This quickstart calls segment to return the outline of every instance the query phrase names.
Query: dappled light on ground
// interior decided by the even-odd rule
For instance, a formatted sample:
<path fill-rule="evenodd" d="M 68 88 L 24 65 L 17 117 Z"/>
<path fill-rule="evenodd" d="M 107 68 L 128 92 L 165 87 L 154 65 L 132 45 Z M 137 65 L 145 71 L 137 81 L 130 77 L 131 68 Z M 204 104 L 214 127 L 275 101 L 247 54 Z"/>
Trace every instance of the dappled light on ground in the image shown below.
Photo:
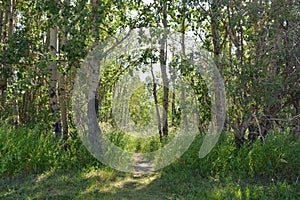
<path fill-rule="evenodd" d="M 266 180 L 256 177 L 257 180 L 215 179 L 204 178 L 196 174 L 192 171 L 179 172 L 175 174 L 170 174 L 158 173 L 150 175 L 138 177 L 134 177 L 133 174 L 127 174 L 108 169 L 103 170 L 93 169 L 89 171 L 79 172 L 53 172 L 49 171 L 41 174 L 30 174 L 22 176 L 10 177 L 6 177 L 0 181 L 0 198 L 3 199 L 150 199 L 245 199 L 255 197 L 259 198 L 263 197 L 272 199 L 278 197 L 286 198 L 295 197 L 297 190 L 291 185 L 284 181 L 272 182 L 272 180 Z"/>

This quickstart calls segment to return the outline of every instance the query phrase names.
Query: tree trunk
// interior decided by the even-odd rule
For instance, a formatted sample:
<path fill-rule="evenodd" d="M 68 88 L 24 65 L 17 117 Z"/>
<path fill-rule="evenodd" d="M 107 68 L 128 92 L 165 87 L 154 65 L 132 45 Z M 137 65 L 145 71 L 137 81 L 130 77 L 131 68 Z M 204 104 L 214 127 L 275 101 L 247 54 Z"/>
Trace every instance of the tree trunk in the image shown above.
<path fill-rule="evenodd" d="M 172 125 L 173 127 L 177 124 L 175 122 L 176 120 L 176 108 L 175 106 L 176 100 L 175 87 L 174 89 L 175 85 L 176 84 L 173 84 L 174 88 L 173 86 L 172 97 L 172 106 L 171 104 L 172 110 Z"/>
<path fill-rule="evenodd" d="M 4 10 L 0 11 L 0 42 L 2 42 L 2 35 L 4 24 L 4 11 L 2 11 Z"/>
<path fill-rule="evenodd" d="M 13 0 L 9 0 L 8 11 L 7 15 L 8 14 L 9 25 L 8 34 L 9 38 L 11 35 L 12 37 L 14 24 L 14 19 L 13 8 L 14 4 Z"/>
<path fill-rule="evenodd" d="M 65 74 L 67 71 L 67 62 L 65 59 L 62 63 L 63 71 L 59 72 L 58 75 L 58 88 L 59 104 L 61 112 L 61 119 L 63 139 L 65 142 L 68 138 L 68 122 L 67 107 L 68 98 L 66 92 L 66 74 Z M 64 28 L 63 26 L 62 31 L 61 47 L 65 46 L 67 42 L 67 35 L 65 27 Z M 63 6 L 67 6 L 69 5 L 69 1 L 65 1 L 65 5 Z M 62 11 L 65 11 L 65 7 L 63 8 L 64 10 Z M 66 60 L 66 55 L 65 58 Z"/>
<path fill-rule="evenodd" d="M 34 105 L 30 105 L 33 103 L 31 102 L 34 102 L 32 97 L 35 92 L 34 90 L 30 90 L 32 91 L 27 91 L 26 93 L 22 95 L 22 106 L 20 114 L 20 122 L 21 124 L 25 124 L 27 121 L 31 121 L 32 117 L 32 116 L 29 115 L 30 111 L 30 108 Z"/>
<path fill-rule="evenodd" d="M 185 20 L 186 1 L 184 0 L 183 3 L 183 7 L 184 7 L 182 15 L 181 30 L 181 45 L 182 61 L 184 65 L 184 67 L 187 67 L 186 56 L 185 38 Z M 187 131 L 188 125 L 187 115 L 186 106 L 186 93 L 184 84 L 182 84 L 181 89 L 181 96 L 182 116 L 184 124 L 184 129 L 186 129 Z"/>
<path fill-rule="evenodd" d="M 219 25 L 220 11 L 218 1 L 214 1 L 212 5 L 211 27 L 212 36 L 213 40 L 213 44 L 214 58 L 216 66 L 221 76 L 222 78 L 223 76 L 223 66 L 220 61 L 220 54 L 221 50 Z M 218 126 L 217 132 L 223 131 L 222 130 L 224 125 L 223 123 L 222 116 L 224 116 L 226 111 L 224 106 L 222 103 L 222 99 L 225 98 L 225 94 L 222 93 L 221 81 L 222 81 L 220 77 L 219 77 L 215 74 L 214 80 L 215 96 L 215 106 L 216 110 L 211 112 L 216 112 L 217 128 Z"/>
<path fill-rule="evenodd" d="M 57 27 L 55 27 L 50 29 L 50 35 L 49 33 L 50 39 L 49 38 L 50 44 L 50 52 L 51 58 L 49 63 L 50 71 L 49 93 L 50 101 L 50 110 L 56 121 L 53 124 L 54 131 L 55 135 L 59 138 L 61 138 L 61 120 L 59 116 L 59 106 L 57 89 L 58 85 L 58 72 L 57 65 L 55 61 L 58 45 L 57 38 L 58 40 L 58 32 Z"/>
<path fill-rule="evenodd" d="M 88 84 L 88 124 L 89 140 L 93 146 L 93 147 L 97 147 L 96 151 L 102 154 L 103 153 L 102 140 L 102 131 L 98 123 L 98 108 L 99 102 L 98 98 L 99 88 L 99 80 L 98 80 L 100 72 L 100 58 L 90 57 L 88 61 L 89 65 Z M 94 39 L 90 51 L 94 51 L 99 42 L 99 21 L 100 19 L 98 14 L 98 10 L 99 0 L 91 0 L 92 10 L 92 23 L 93 27 L 92 32 Z"/>
<path fill-rule="evenodd" d="M 238 147 L 240 147 L 244 144 L 245 140 L 245 134 L 247 129 L 251 123 L 252 119 L 252 115 L 251 113 L 247 115 L 249 116 L 243 118 L 239 125 L 237 125 L 230 121 L 230 119 L 226 118 L 227 122 L 231 127 L 234 130 L 235 134 L 235 143 L 236 143 Z"/>
<path fill-rule="evenodd" d="M 103 0 L 91 0 L 92 6 L 92 17 L 93 15 L 92 23 L 94 28 L 92 31 L 92 32 L 94 39 L 93 43 L 91 47 L 91 50 L 93 50 L 99 43 L 100 27 L 99 29 L 100 24 L 99 26 L 100 21 L 100 17 L 98 13 L 98 7 L 102 1 Z M 98 96 L 99 92 L 99 84 L 98 84 L 94 86 L 96 87 L 95 97 L 95 101 L 96 117 L 99 118 L 99 100 Z M 100 61 L 99 63 L 98 61 L 99 65 L 96 67 L 100 67 Z M 100 74 L 100 71 L 99 72 Z M 98 75 L 99 77 L 99 74 Z"/>
<path fill-rule="evenodd" d="M 66 93 L 66 81 L 65 72 L 59 72 L 58 75 L 59 76 L 58 81 L 58 89 L 59 103 L 61 114 L 61 119 L 62 129 L 63 139 L 65 142 L 68 138 L 68 130 L 67 111 L 67 101 L 68 99 Z M 66 37 L 65 33 L 63 33 L 62 40 L 62 45 L 65 45 L 67 41 L 67 37 Z M 66 61 L 63 61 L 62 65 L 65 70 L 67 66 L 67 65 Z"/>
<path fill-rule="evenodd" d="M 161 124 L 161 119 L 158 105 L 157 92 L 157 85 L 155 79 L 154 73 L 153 71 L 153 67 L 151 63 L 150 69 L 151 67 L 151 72 L 153 83 L 153 94 L 155 105 L 156 112 L 157 118 L 157 125 L 159 133 L 160 138 L 160 142 L 162 142 L 162 135 L 163 137 L 162 133 Z"/>
<path fill-rule="evenodd" d="M 167 27 L 167 1 L 164 1 L 163 8 L 163 17 L 162 21 L 164 30 L 162 37 L 160 41 L 160 64 L 162 76 L 163 86 L 163 129 L 162 127 L 163 136 L 167 137 L 168 135 L 168 114 L 169 88 L 169 83 L 167 75 L 167 68 L 166 64 L 167 58 L 167 33 L 166 35 Z"/>
<path fill-rule="evenodd" d="M 6 42 L 12 37 L 14 28 L 14 2 L 13 0 L 9 0 L 7 5 L 6 12 L 7 12 L 6 14 L 7 16 L 6 23 L 8 23 L 8 28 L 7 41 L 4 42 Z M 18 126 L 20 122 L 19 108 L 19 104 L 17 92 L 17 91 L 16 87 L 13 91 L 13 97 L 12 102 L 13 106 L 13 121 L 14 125 Z M 5 84 L 7 87 L 8 82 L 7 77 L 5 79 Z M 12 82 L 17 80 L 11 79 L 10 78 L 9 82 Z M 5 66 L 6 69 L 9 66 Z M 7 69 L 4 70 L 7 71 Z M 13 76 L 16 77 L 16 75 Z M 5 76 L 7 76 L 6 74 Z"/>
<path fill-rule="evenodd" d="M 14 23 L 14 2 L 13 0 L 9 0 L 9 6 L 8 17 L 9 23 L 8 34 L 8 38 L 9 38 L 13 35 Z M 13 110 L 14 114 L 14 123 L 17 127 L 20 123 L 19 107 L 18 94 L 17 96 L 17 92 L 16 88 L 13 92 L 14 96 Z"/>
<path fill-rule="evenodd" d="M 2 118 L 5 106 L 5 102 L 6 98 L 5 99 L 4 93 L 7 87 L 7 82 L 4 74 L 2 74 L 2 76 L 0 78 L 0 97 L 1 95 L 0 102 L 0 119 L 2 122 Z M 4 10 L 0 11 L 0 42 L 1 44 L 3 40 L 4 42 L 3 33 L 2 35 L 4 24 L 5 26 L 4 20 L 5 22 L 4 15 Z M 0 67 L 0 68 L 3 73 L 4 69 L 4 66 L 1 62 Z M 4 50 L 1 47 L 0 51 Z"/>

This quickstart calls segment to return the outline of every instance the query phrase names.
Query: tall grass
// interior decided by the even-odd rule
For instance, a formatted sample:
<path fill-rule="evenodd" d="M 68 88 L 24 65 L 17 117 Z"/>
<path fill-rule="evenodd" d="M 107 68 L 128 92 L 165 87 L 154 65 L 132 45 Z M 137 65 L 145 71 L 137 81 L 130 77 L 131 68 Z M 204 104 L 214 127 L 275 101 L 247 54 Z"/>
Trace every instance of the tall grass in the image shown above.
<path fill-rule="evenodd" d="M 287 134 L 271 133 L 263 142 L 259 140 L 255 141 L 252 145 L 245 145 L 240 148 L 236 147 L 233 136 L 230 134 L 223 134 L 217 144 L 205 158 L 201 159 L 198 156 L 200 147 L 203 141 L 203 136 L 198 135 L 196 139 L 192 144 L 189 149 L 181 158 L 171 165 L 166 168 L 164 172 L 188 170 L 193 170 L 199 173 L 204 177 L 212 176 L 215 177 L 231 177 L 238 178 L 245 177 L 250 178 L 259 177 L 263 177 L 275 179 L 282 179 L 294 181 L 300 176 L 300 137 L 293 137 Z"/>
<path fill-rule="evenodd" d="M 37 172 L 52 168 L 59 169 L 81 168 L 91 164 L 98 163 L 89 153 L 81 143 L 79 139 L 71 139 L 62 145 L 52 133 L 47 133 L 42 127 L 36 127 L 32 129 L 26 128 L 17 128 L 17 129 L 7 126 L 2 126 L 0 129 L 0 175 L 17 174 L 23 172 L 32 171 Z"/>
<path fill-rule="evenodd" d="M 300 175 L 300 137 L 293 137 L 287 134 L 273 132 L 262 143 L 259 139 L 251 145 L 245 145 L 240 148 L 236 147 L 232 134 L 223 134 L 217 144 L 205 158 L 201 159 L 198 157 L 200 147 L 205 136 L 198 134 L 195 140 L 181 158 L 164 169 L 163 173 L 173 173 L 186 171 L 196 173 L 203 177 L 228 177 L 239 178 L 243 177 L 252 178 L 260 176 L 275 179 L 285 179 L 295 181 Z M 42 127 L 36 127 L 32 129 L 24 128 L 14 129 L 8 126 L 1 126 L 0 131 L 0 174 L 15 174 L 30 171 L 41 171 L 52 168 L 57 169 L 80 169 L 91 166 L 101 166 L 101 164 L 94 158 L 89 153 L 78 138 L 74 137 L 62 145 L 51 133 L 47 133 Z M 149 152 L 154 151 L 162 147 L 157 136 L 146 139 L 135 138 L 119 131 L 113 131 L 106 134 L 113 143 L 128 151 L 141 152 Z"/>

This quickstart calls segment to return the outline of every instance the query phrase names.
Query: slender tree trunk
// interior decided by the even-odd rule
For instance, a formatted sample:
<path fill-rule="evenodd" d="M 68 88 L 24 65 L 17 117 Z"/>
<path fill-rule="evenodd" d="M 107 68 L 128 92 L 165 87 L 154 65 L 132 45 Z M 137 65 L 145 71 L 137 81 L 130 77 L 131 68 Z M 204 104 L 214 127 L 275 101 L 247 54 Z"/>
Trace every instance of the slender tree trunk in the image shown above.
<path fill-rule="evenodd" d="M 182 113 L 181 112 L 182 116 L 182 117 L 184 125 L 184 129 L 187 129 L 188 127 L 187 113 L 186 108 L 186 91 L 184 85 L 185 84 L 182 84 L 181 89 L 181 97 L 182 111 L 181 109 Z"/>
<path fill-rule="evenodd" d="M 30 104 L 31 102 L 32 104 L 31 98 L 31 94 L 32 96 L 33 91 L 27 91 L 26 93 L 22 95 L 22 106 L 20 114 L 20 122 L 21 124 L 25 124 L 29 119 L 27 119 L 31 117 L 27 114 L 29 114 Z"/>
<path fill-rule="evenodd" d="M 14 26 L 14 2 L 13 0 L 9 0 L 9 10 L 8 14 L 9 26 L 8 35 L 9 39 L 13 34 Z M 14 119 L 14 123 L 17 127 L 20 123 L 19 105 L 18 95 L 17 94 L 17 90 L 15 89 L 13 93 L 14 93 L 14 111 L 15 121 Z"/>
<path fill-rule="evenodd" d="M 243 67 L 244 61 L 243 57 L 244 55 L 244 46 L 243 39 L 244 41 L 243 34 L 243 30 L 242 23 L 243 22 L 239 21 L 239 27 L 240 37 L 239 35 L 240 41 L 240 63 L 241 67 Z"/>
<path fill-rule="evenodd" d="M 8 29 L 7 40 L 8 40 L 12 37 L 14 28 L 14 2 L 13 0 L 9 0 L 7 6 L 7 17 Z M 19 104 L 17 92 L 17 89 L 14 89 L 13 94 L 12 105 L 13 103 L 13 120 L 14 125 L 18 126 L 20 122 L 19 108 Z M 15 81 L 17 80 L 12 79 L 8 81 Z M 6 80 L 6 86 L 7 84 L 7 78 Z"/>
<path fill-rule="evenodd" d="M 220 54 L 221 50 L 219 25 L 220 17 L 219 1 L 215 1 L 212 5 L 211 27 L 212 35 L 213 38 L 214 56 L 215 63 L 219 72 L 222 78 L 223 74 L 223 70 L 224 72 L 223 66 L 221 63 Z M 223 125 L 222 115 L 223 117 L 225 113 L 225 105 L 222 104 L 222 99 L 226 97 L 224 95 L 222 92 L 221 88 L 221 81 L 219 77 L 215 75 L 214 79 L 215 95 L 216 100 L 215 98 L 216 112 L 216 117 L 218 129 L 218 131 L 222 131 Z"/>
<path fill-rule="evenodd" d="M 63 61 L 62 65 L 65 71 L 63 72 L 59 72 L 58 75 L 58 89 L 59 103 L 61 114 L 61 119 L 62 129 L 63 139 L 65 142 L 68 138 L 68 130 L 67 111 L 67 103 L 68 99 L 66 93 L 66 78 L 65 73 L 67 65 L 67 61 Z M 66 37 L 65 33 L 63 33 L 62 40 L 62 45 L 65 45 L 67 41 L 67 37 Z"/>
<path fill-rule="evenodd" d="M 211 26 L 212 35 L 213 43 L 213 47 L 215 62 L 217 66 L 218 69 L 222 71 L 219 72 L 222 74 L 223 69 L 220 63 L 220 53 L 221 49 L 220 40 L 219 23 L 219 19 L 220 15 L 217 1 L 214 1 L 213 5 L 212 6 Z"/>
<path fill-rule="evenodd" d="M 4 106 L 5 102 L 6 98 L 5 99 L 4 93 L 6 89 L 7 85 L 7 82 L 5 78 L 5 75 L 2 75 L 0 78 L 0 111 L 0 120 L 2 120 L 3 113 L 5 109 L 4 110 L 5 104 Z M 2 34 L 4 29 L 3 28 L 5 24 L 4 13 L 3 9 L 1 12 L 0 10 L 0 44 L 3 40 L 4 42 L 3 34 Z M 3 71 L 4 71 L 4 66 L 1 62 L 0 64 L 0 70 Z M 4 50 L 1 47 L 0 51 Z"/>
<path fill-rule="evenodd" d="M 120 113 L 121 117 L 120 121 L 122 126 L 126 126 L 128 123 L 127 114 L 128 116 L 128 107 L 127 102 L 128 104 L 128 99 L 124 100 L 126 101 L 118 101 L 118 109 L 117 113 Z M 125 80 L 125 82 L 127 83 L 123 84 L 123 87 L 119 87 L 120 89 L 120 91 L 118 95 L 118 99 L 120 99 L 120 97 L 125 96 L 126 96 L 127 90 L 128 87 L 131 87 L 131 85 L 128 86 L 128 77 L 126 75 Z"/>
<path fill-rule="evenodd" d="M 14 4 L 13 0 L 9 0 L 8 11 L 7 15 L 8 14 L 9 25 L 8 34 L 9 37 L 12 36 L 13 32 L 14 24 L 14 15 L 13 10 Z"/>
<path fill-rule="evenodd" d="M 157 125 L 159 133 L 160 138 L 160 142 L 162 142 L 162 136 L 163 138 L 161 124 L 161 119 L 158 105 L 157 92 L 157 85 L 155 79 L 154 73 L 153 71 L 153 67 L 151 63 L 150 69 L 151 67 L 151 72 L 153 83 L 153 91 L 152 89 L 154 100 L 155 106 L 157 118 Z"/>
<path fill-rule="evenodd" d="M 4 23 L 3 25 L 4 21 L 4 11 L 2 11 L 4 10 L 0 11 L 0 42 L 2 42 L 2 35 L 3 29 Z"/>
<path fill-rule="evenodd" d="M 168 114 L 169 94 L 169 83 L 167 75 L 167 62 L 166 64 L 167 58 L 167 36 L 166 32 L 167 30 L 167 1 L 164 1 L 163 6 L 163 17 L 162 21 L 164 30 L 164 32 L 160 41 L 160 64 L 162 77 L 163 83 L 163 124 L 162 131 L 164 136 L 167 137 L 168 135 Z"/>
<path fill-rule="evenodd" d="M 89 98 L 88 107 L 88 123 L 89 135 L 89 139 L 93 147 L 99 148 L 94 150 L 101 153 L 103 152 L 102 145 L 102 131 L 99 126 L 98 121 L 98 111 L 99 99 L 98 101 L 99 85 L 98 79 L 100 72 L 100 62 L 99 58 L 90 57 L 88 62 L 90 62 L 88 68 L 89 66 L 88 82 L 89 86 L 88 87 L 88 100 Z M 92 22 L 93 28 L 92 32 L 94 39 L 93 43 L 89 51 L 93 51 L 99 42 L 99 21 L 100 19 L 98 13 L 98 6 L 101 0 L 91 0 L 92 10 Z"/>
<path fill-rule="evenodd" d="M 9 11 L 7 10 L 9 10 L 7 6 L 6 6 L 3 19 L 4 23 L 3 21 L 3 29 L 2 38 L 2 42 L 5 42 L 3 43 L 7 42 L 8 38 L 7 39 L 7 35 L 8 29 L 7 31 L 8 23 L 9 19 L 8 18 L 9 14 L 8 13 Z"/>
<path fill-rule="evenodd" d="M 59 116 L 59 110 L 60 110 L 59 106 L 57 88 L 58 90 L 58 69 L 55 60 L 58 48 L 58 31 L 57 27 L 55 27 L 50 29 L 49 39 L 50 47 L 50 51 L 51 59 L 49 63 L 50 71 L 49 93 L 50 101 L 50 110 L 56 121 L 53 123 L 54 132 L 58 138 L 61 138 L 61 120 Z"/>
<path fill-rule="evenodd" d="M 175 124 L 176 116 L 176 111 L 175 102 L 176 104 L 175 100 L 176 102 L 176 97 L 175 88 L 173 88 L 172 95 L 172 106 L 171 104 L 172 110 L 172 126 L 173 126 L 177 125 Z M 175 87 L 175 84 L 172 85 Z"/>
<path fill-rule="evenodd" d="M 70 67 L 68 74 L 66 78 L 66 93 L 68 101 L 67 100 L 67 105 L 71 105 L 71 99 L 72 91 L 73 91 L 76 78 L 77 72 L 77 66 L 79 65 L 79 61 L 78 61 L 74 63 L 75 64 L 71 66 L 73 67 Z M 69 124 L 68 123 L 68 127 L 71 126 L 73 126 L 74 120 L 72 115 L 67 115 Z M 69 134 L 70 136 L 70 133 Z"/>
<path fill-rule="evenodd" d="M 65 78 L 66 78 L 64 74 L 59 74 L 59 94 L 59 101 L 61 113 L 61 122 L 62 128 L 63 140 L 65 141 L 67 140 L 69 135 L 68 134 L 68 124 L 67 103 L 68 99 L 66 93 L 66 82 Z"/>
<path fill-rule="evenodd" d="M 68 138 L 68 123 L 67 106 L 68 98 L 66 92 L 66 78 L 67 66 L 67 62 L 65 59 L 62 63 L 63 71 L 59 72 L 58 75 L 58 89 L 59 103 L 61 114 L 61 119 L 62 129 L 63 139 L 65 142 Z M 65 27 L 64 28 L 63 26 L 62 31 L 61 47 L 65 46 L 67 42 L 67 35 Z M 66 8 L 64 7 L 69 5 L 69 1 L 68 0 L 64 2 L 64 6 L 63 11 L 64 12 Z"/>
<path fill-rule="evenodd" d="M 92 17 L 93 15 L 92 23 L 94 28 L 93 28 L 92 32 L 94 39 L 93 43 L 91 47 L 91 50 L 93 50 L 99 43 L 100 28 L 98 27 L 100 26 L 99 24 L 101 19 L 99 18 L 102 16 L 99 16 L 98 11 L 99 13 L 98 8 L 102 1 L 103 0 L 91 0 L 92 6 Z M 95 97 L 95 101 L 96 117 L 99 118 L 99 100 L 98 96 L 99 92 L 99 84 L 98 84 L 94 86 L 96 87 Z M 97 65 L 98 66 L 100 67 L 100 62 L 98 62 Z M 99 72 L 100 74 L 100 71 Z"/>
<path fill-rule="evenodd" d="M 183 2 L 183 11 L 182 15 L 181 30 L 181 46 L 182 60 L 184 64 L 188 64 L 186 62 L 186 57 L 185 40 L 185 18 L 186 20 L 185 16 L 186 2 L 185 0 Z M 184 84 L 182 84 L 181 89 L 181 93 L 182 111 L 182 115 L 184 124 L 184 128 L 186 129 L 188 128 L 188 124 L 186 108 L 186 93 Z M 186 65 L 185 67 L 187 67 Z"/>

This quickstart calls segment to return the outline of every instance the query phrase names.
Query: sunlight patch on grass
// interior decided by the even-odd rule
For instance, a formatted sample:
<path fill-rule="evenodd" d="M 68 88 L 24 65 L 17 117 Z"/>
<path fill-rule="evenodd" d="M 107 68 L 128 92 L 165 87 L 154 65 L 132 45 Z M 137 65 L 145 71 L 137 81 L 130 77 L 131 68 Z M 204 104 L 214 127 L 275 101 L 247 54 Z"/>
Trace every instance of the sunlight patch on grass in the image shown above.
<path fill-rule="evenodd" d="M 96 195 L 100 193 L 109 195 L 114 195 L 118 196 L 118 193 L 121 189 L 128 192 L 132 190 L 136 191 L 144 189 L 146 187 L 158 178 L 158 174 L 154 174 L 149 176 L 144 176 L 136 178 L 131 174 L 117 174 L 120 173 L 113 170 L 102 169 L 100 170 L 94 170 L 81 173 L 84 179 L 88 180 L 89 184 L 84 191 L 80 191 L 80 197 L 86 197 Z"/>
<path fill-rule="evenodd" d="M 115 172 L 111 170 L 112 171 L 107 170 L 103 169 L 105 170 L 94 170 L 86 172 L 83 173 L 83 177 L 87 179 L 91 178 L 95 178 L 99 180 L 100 181 L 109 181 L 114 180 L 116 175 L 115 176 Z"/>
<path fill-rule="evenodd" d="M 131 174 L 122 173 L 109 169 L 88 169 L 90 170 L 63 172 L 53 172 L 49 171 L 41 174 L 37 174 L 27 175 L 23 177 L 12 177 L 4 180 L 0 180 L 0 199 L 68 199 L 137 199 L 141 200 L 156 199 L 224 199 L 280 199 L 294 199 L 299 192 L 296 185 L 291 185 L 286 182 L 266 182 L 266 180 L 241 180 L 229 179 L 211 180 L 202 178 L 196 174 L 188 171 L 174 174 L 163 174 L 159 173 L 140 177 L 135 177 Z"/>
<path fill-rule="evenodd" d="M 130 177 L 125 178 L 127 179 L 120 180 L 110 183 L 110 186 L 115 187 L 120 189 L 127 188 L 133 188 L 133 187 L 137 189 L 141 189 L 146 186 L 150 184 L 152 182 L 158 178 L 158 176 L 156 173 L 155 175 L 151 175 L 138 178 Z"/>
<path fill-rule="evenodd" d="M 50 177 L 50 175 L 54 172 L 48 171 L 45 172 L 37 176 L 34 180 L 34 182 L 38 183 Z"/>

